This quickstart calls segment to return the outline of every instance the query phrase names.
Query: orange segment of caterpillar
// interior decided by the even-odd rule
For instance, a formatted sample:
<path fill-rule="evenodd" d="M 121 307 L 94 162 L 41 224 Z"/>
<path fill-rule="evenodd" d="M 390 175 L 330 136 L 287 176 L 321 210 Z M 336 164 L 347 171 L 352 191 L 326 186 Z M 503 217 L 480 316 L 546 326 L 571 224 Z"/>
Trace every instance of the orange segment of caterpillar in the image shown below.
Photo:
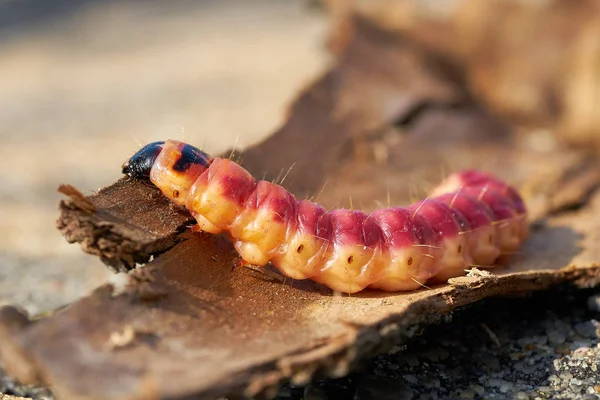
<path fill-rule="evenodd" d="M 150 180 L 174 203 L 186 207 L 198 222 L 197 229 L 215 234 L 226 233 L 245 263 L 262 266 L 270 262 L 285 275 L 295 279 L 312 279 L 336 291 L 354 293 L 369 287 L 393 292 L 415 290 L 430 282 L 440 282 L 461 275 L 472 266 L 491 266 L 500 255 L 515 251 L 528 236 L 529 228 L 524 203 L 515 189 L 492 175 L 474 170 L 463 171 L 450 176 L 433 191 L 430 197 L 405 208 L 397 207 L 376 210 L 369 214 L 355 210 L 340 209 L 328 211 L 319 204 L 306 200 L 298 200 L 283 187 L 264 180 L 258 181 L 241 166 L 229 159 L 215 158 L 188 144 L 173 140 L 148 144 L 129 159 L 122 167 L 123 172 L 133 178 Z"/>

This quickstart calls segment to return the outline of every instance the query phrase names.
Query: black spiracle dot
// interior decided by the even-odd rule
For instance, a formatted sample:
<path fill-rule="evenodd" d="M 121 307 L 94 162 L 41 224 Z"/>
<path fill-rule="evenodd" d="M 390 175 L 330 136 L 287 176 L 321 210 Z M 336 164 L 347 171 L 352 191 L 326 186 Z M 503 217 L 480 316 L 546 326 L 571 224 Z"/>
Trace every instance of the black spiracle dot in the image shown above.
<path fill-rule="evenodd" d="M 304 249 L 304 245 L 302 244 L 300 244 L 297 249 L 297 253 L 301 253 Z"/>
<path fill-rule="evenodd" d="M 174 190 L 172 194 L 174 198 L 178 198 L 180 194 L 178 190 Z"/>
<path fill-rule="evenodd" d="M 410 267 L 413 263 L 413 258 L 411 257 L 409 257 L 407 261 L 407 263 Z"/>
<path fill-rule="evenodd" d="M 460 244 L 457 249 L 457 252 L 460 253 L 462 252 L 462 247 Z"/>
<path fill-rule="evenodd" d="M 352 264 L 354 262 L 354 258 L 353 256 L 349 256 L 347 260 L 348 265 L 349 264 Z"/>

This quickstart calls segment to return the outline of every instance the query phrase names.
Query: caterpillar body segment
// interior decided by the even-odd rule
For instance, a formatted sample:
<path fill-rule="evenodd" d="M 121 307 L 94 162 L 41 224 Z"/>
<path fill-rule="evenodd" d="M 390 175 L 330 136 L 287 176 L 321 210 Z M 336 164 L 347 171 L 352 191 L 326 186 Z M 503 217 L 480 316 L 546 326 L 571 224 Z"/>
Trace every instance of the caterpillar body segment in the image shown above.
<path fill-rule="evenodd" d="M 355 210 L 340 209 L 328 211 L 319 204 L 306 200 L 298 200 L 281 186 L 265 181 L 257 181 L 248 171 L 229 159 L 215 158 L 183 142 L 169 140 L 149 144 L 123 164 L 123 172 L 133 178 L 148 179 L 172 201 L 187 208 L 198 222 L 196 229 L 216 234 L 226 233 L 245 263 L 262 266 L 270 262 L 285 275 L 295 279 L 311 279 L 339 292 L 354 293 L 369 287 L 393 292 L 415 290 L 430 282 L 441 282 L 464 273 L 471 266 L 491 266 L 502 253 L 512 252 L 527 238 L 528 228 L 525 205 L 515 189 L 492 175 L 472 170 L 465 171 L 451 175 L 434 190 L 429 198 L 405 208 L 397 207 L 376 210 L 369 214 Z"/>

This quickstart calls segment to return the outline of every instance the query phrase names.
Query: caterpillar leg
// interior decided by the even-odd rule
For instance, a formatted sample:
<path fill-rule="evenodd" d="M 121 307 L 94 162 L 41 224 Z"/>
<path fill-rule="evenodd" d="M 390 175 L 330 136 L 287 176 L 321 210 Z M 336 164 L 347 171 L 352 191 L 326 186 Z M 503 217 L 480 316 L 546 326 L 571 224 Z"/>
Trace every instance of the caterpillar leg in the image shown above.
<path fill-rule="evenodd" d="M 442 241 L 442 246 L 443 250 L 441 259 L 438 261 L 442 267 L 436 275 L 431 279 L 435 282 L 445 282 L 450 278 L 462 275 L 464 275 L 466 269 L 468 269 L 471 263 L 471 258 L 469 254 L 467 254 L 467 247 L 464 235 L 456 235 L 455 237 L 446 239 Z"/>
<path fill-rule="evenodd" d="M 196 212 L 191 212 L 192 216 L 196 219 L 197 223 L 193 229 L 196 232 L 206 232 L 214 234 L 220 234 L 223 230 L 210 222 L 210 221 L 200 214 Z"/>

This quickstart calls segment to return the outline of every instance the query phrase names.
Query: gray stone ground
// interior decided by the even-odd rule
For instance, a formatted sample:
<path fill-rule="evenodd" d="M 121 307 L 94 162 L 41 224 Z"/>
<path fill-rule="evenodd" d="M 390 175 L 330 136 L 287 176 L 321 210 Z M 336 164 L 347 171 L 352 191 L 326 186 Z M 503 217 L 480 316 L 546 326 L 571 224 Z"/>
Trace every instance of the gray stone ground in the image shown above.
<path fill-rule="evenodd" d="M 55 188 L 63 182 L 91 191 L 118 179 L 120 163 L 142 143 L 168 137 L 183 138 L 216 153 L 237 142 L 240 147 L 257 141 L 280 123 L 288 100 L 326 65 L 327 57 L 322 47 L 326 23 L 322 15 L 309 10 L 304 1 L 253 0 L 163 2 L 56 0 L 17 0 L 0 2 L 0 76 L 4 77 L 0 90 L 0 301 L 20 305 L 36 316 L 75 300 L 111 277 L 100 262 L 66 243 L 54 228 L 59 197 Z M 317 383 L 307 388 L 283 388 L 279 399 L 494 398 L 600 398 L 598 327 L 600 300 L 594 292 L 557 291 L 517 300 L 490 300 L 456 313 L 451 323 L 432 327 L 405 348 L 365 364 L 359 372 L 344 379 Z M 12 395 L 38 399 L 51 398 L 48 389 L 23 386 L 0 374 L 0 400 L 15 399 Z"/>
<path fill-rule="evenodd" d="M 321 399 L 351 399 L 358 400 L 417 399 L 422 400 L 445 399 L 600 399 L 600 295 L 597 290 L 576 291 L 563 287 L 549 291 L 513 299 L 489 299 L 455 312 L 449 322 L 426 328 L 422 335 L 386 356 L 381 356 L 363 365 L 359 372 L 343 379 L 319 382 L 307 388 L 285 388 L 279 393 L 278 400 Z"/>

